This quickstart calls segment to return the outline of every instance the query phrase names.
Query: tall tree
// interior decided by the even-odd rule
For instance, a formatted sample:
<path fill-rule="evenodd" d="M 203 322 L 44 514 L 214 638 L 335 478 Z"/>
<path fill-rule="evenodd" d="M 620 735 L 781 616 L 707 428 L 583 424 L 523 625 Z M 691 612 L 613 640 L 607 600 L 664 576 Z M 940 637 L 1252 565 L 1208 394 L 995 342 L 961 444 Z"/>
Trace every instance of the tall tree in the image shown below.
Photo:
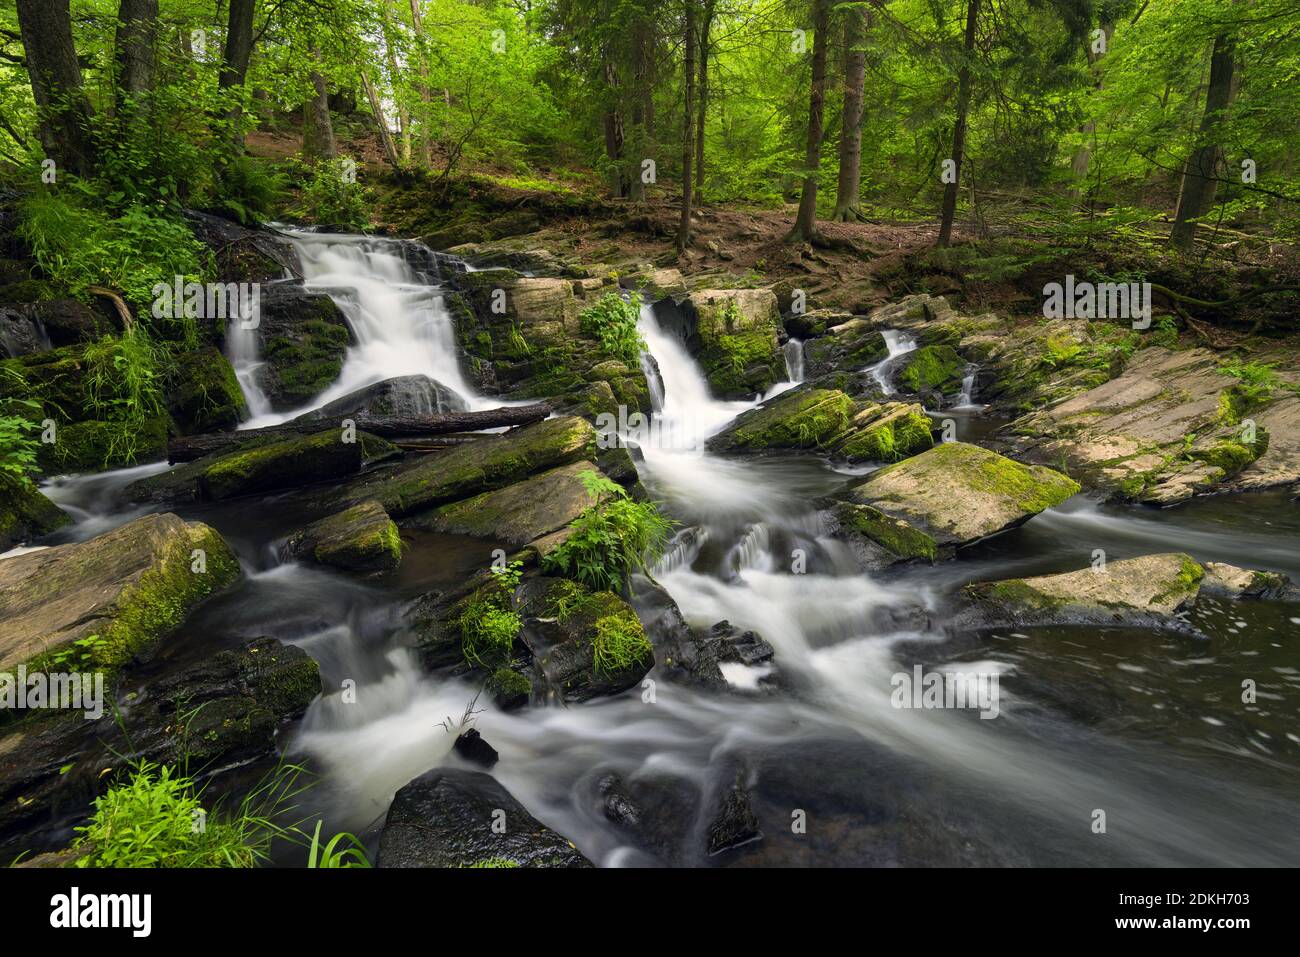
<path fill-rule="evenodd" d="M 218 88 L 223 91 L 231 91 L 235 96 L 225 115 L 237 150 L 242 153 L 243 137 L 238 131 L 242 110 L 242 92 L 251 57 L 254 39 L 254 17 L 256 0 L 229 0 L 226 37 L 223 52 L 222 68 L 218 77 Z"/>
<path fill-rule="evenodd" d="M 127 97 L 138 96 L 152 90 L 155 68 L 155 46 L 159 8 L 157 0 L 121 0 L 115 39 L 117 69 L 116 104 L 120 113 Z"/>
<path fill-rule="evenodd" d="M 310 160 L 334 158 L 337 154 L 332 125 L 327 84 L 318 67 L 319 52 L 314 43 L 309 47 L 309 59 L 312 65 L 309 74 L 309 81 L 312 91 L 304 105 L 303 112 L 303 152 Z"/>
<path fill-rule="evenodd" d="M 693 117 L 696 72 L 696 17 L 695 0 L 685 0 L 684 47 L 684 111 L 683 134 L 682 193 L 680 218 L 677 239 L 678 253 L 684 252 L 690 241 L 692 199 Z"/>
<path fill-rule="evenodd" d="M 715 12 L 715 0 L 705 0 L 702 8 L 699 31 L 700 39 L 698 51 L 699 71 L 698 102 L 695 144 L 695 187 L 694 194 L 697 201 L 701 195 L 705 172 L 705 134 L 709 97 L 709 88 L 708 73 L 710 54 L 710 39 L 711 27 Z"/>
<path fill-rule="evenodd" d="M 654 67 L 656 34 L 654 18 L 650 15 L 654 0 L 649 0 L 634 25 L 633 34 L 637 95 L 634 101 L 632 118 L 636 145 L 640 147 L 640 155 L 633 171 L 630 187 L 630 199 L 642 203 L 646 198 L 646 184 L 643 179 L 640 161 L 653 158 L 654 146 Z"/>
<path fill-rule="evenodd" d="M 972 90 L 972 68 L 975 52 L 977 26 L 981 0 L 967 0 L 967 13 L 962 58 L 958 76 L 958 90 L 951 156 L 953 164 L 951 181 L 946 184 L 944 192 L 938 246 L 945 247 L 950 243 L 962 168 Z"/>
<path fill-rule="evenodd" d="M 870 15 L 864 5 L 854 5 L 846 8 L 844 30 L 844 94 L 839 147 L 839 172 L 835 207 L 831 218 L 836 221 L 855 221 L 860 219 L 861 141 L 865 78 L 865 40 Z"/>
<path fill-rule="evenodd" d="M 1235 61 L 1235 38 L 1230 32 L 1221 32 L 1214 39 L 1205 107 L 1200 126 L 1198 141 L 1184 167 L 1178 204 L 1170 241 L 1175 248 L 1186 251 L 1192 248 L 1197 220 L 1209 212 L 1214 203 L 1218 184 L 1224 169 L 1224 152 L 1220 140 L 1220 126 L 1232 102 Z"/>
<path fill-rule="evenodd" d="M 827 50 L 830 13 L 830 0 L 814 0 L 814 39 L 805 162 L 805 176 L 795 224 L 785 238 L 787 242 L 821 242 L 822 238 L 816 225 L 817 184 L 823 135 Z"/>
<path fill-rule="evenodd" d="M 82 175 L 91 173 L 96 162 L 89 124 L 92 114 L 91 107 L 82 87 L 82 79 L 72 34 L 69 0 L 18 0 L 17 7 L 19 27 L 26 55 L 26 64 L 34 100 L 40 115 L 39 131 L 41 143 L 48 157 L 55 160 L 61 169 Z"/>

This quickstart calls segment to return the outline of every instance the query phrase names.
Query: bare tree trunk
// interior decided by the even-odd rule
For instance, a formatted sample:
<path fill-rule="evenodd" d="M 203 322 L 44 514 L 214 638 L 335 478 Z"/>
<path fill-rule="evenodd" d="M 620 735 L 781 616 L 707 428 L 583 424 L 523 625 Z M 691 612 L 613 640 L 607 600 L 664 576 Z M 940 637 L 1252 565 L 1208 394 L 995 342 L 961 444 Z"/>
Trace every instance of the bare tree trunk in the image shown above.
<path fill-rule="evenodd" d="M 1192 248 L 1197 219 L 1205 215 L 1213 206 L 1217 190 L 1217 180 L 1223 175 L 1224 153 L 1217 136 L 1218 127 L 1232 102 L 1235 53 L 1235 38 L 1225 33 L 1215 37 L 1205 108 L 1200 127 L 1201 145 L 1195 148 L 1189 157 L 1184 169 L 1179 200 L 1170 241 L 1175 248 L 1186 251 Z"/>
<path fill-rule="evenodd" d="M 684 55 L 684 104 L 682 194 L 681 212 L 677 240 L 677 249 L 679 254 L 684 252 L 690 242 L 692 195 L 693 126 L 694 90 L 696 71 L 695 57 L 696 31 L 696 17 L 695 0 L 685 0 Z"/>
<path fill-rule="evenodd" d="M 381 104 L 372 81 L 363 68 L 360 72 L 362 83 L 366 93 L 377 128 L 381 138 L 387 159 L 394 168 L 400 168 L 400 159 L 392 136 L 381 108 Z"/>
<path fill-rule="evenodd" d="M 119 114 L 127 97 L 137 97 L 152 90 L 155 65 L 155 46 L 158 12 L 158 0 L 121 0 L 115 39 L 117 70 L 115 104 Z"/>
<path fill-rule="evenodd" d="M 861 133 L 865 80 L 865 36 L 869 23 L 869 15 L 864 8 L 856 7 L 846 11 L 844 47 L 844 70 L 845 82 L 841 132 L 839 148 L 839 173 L 835 208 L 831 218 L 836 221 L 847 222 L 861 219 L 860 205 L 861 157 Z"/>
<path fill-rule="evenodd" d="M 820 163 L 820 151 L 823 135 L 823 127 L 830 0 L 814 0 L 814 39 L 809 118 L 805 164 L 805 177 L 796 222 L 785 238 L 787 242 L 819 241 L 821 237 L 816 227 L 817 179 Z"/>
<path fill-rule="evenodd" d="M 46 155 L 55 161 L 59 169 L 83 176 L 91 173 L 95 165 L 95 154 L 88 126 L 92 112 L 82 87 L 82 79 L 72 34 L 69 0 L 17 0 L 17 13 L 33 97 L 40 114 L 40 138 Z"/>
<path fill-rule="evenodd" d="M 954 164 L 953 181 L 947 184 L 944 193 L 938 247 L 945 247 L 949 245 L 955 215 L 966 136 L 972 85 L 969 60 L 974 55 L 977 21 L 981 0 L 968 0 L 967 17 L 963 49 L 965 58 L 959 71 L 958 98 L 956 106 L 956 119 L 953 137 L 952 159 Z"/>
<path fill-rule="evenodd" d="M 644 92 L 634 103 L 632 118 L 636 146 L 640 155 L 635 157 L 629 187 L 629 198 L 636 202 L 644 202 L 647 194 L 646 185 L 642 178 L 643 172 L 640 163 L 649 158 L 650 144 L 647 128 L 647 115 L 645 90 L 650 82 L 649 67 L 649 46 L 652 42 L 653 26 L 648 17 L 639 20 L 634 28 L 635 76 L 636 85 Z"/>
<path fill-rule="evenodd" d="M 610 181 L 611 194 L 616 198 L 625 198 L 628 194 L 628 180 L 624 156 L 625 136 L 623 116 L 619 109 L 620 85 L 617 69 L 606 51 L 603 70 L 608 94 L 611 100 L 611 106 L 604 114 L 603 120 L 606 154 L 611 166 Z"/>
<path fill-rule="evenodd" d="M 401 158 L 403 167 L 409 165 L 411 156 L 411 122 L 409 112 L 405 104 L 398 95 L 397 84 L 400 76 L 398 68 L 394 43 L 394 28 L 391 8 L 398 0 L 385 0 L 381 13 L 387 66 L 393 87 L 393 96 L 397 109 L 401 146 Z"/>
<path fill-rule="evenodd" d="M 699 87 L 695 149 L 696 147 L 694 180 L 695 184 L 694 194 L 697 203 L 703 194 L 703 185 L 705 173 L 705 133 L 709 95 L 708 74 L 711 23 L 714 15 L 714 0 L 706 0 L 702 13 L 702 21 L 699 29 L 700 41 L 698 53 L 699 63 Z"/>

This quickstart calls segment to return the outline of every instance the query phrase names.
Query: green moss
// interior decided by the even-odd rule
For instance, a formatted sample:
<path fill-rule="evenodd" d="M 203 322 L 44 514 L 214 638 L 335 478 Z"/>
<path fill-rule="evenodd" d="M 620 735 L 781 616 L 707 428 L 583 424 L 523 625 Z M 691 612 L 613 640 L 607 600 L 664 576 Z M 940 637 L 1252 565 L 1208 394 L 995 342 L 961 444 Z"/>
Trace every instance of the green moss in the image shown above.
<path fill-rule="evenodd" d="M 977 601 L 987 601 L 997 605 L 1024 611 L 1051 611 L 1065 606 L 1069 603 L 1064 599 L 1044 594 L 1034 588 L 1023 579 L 1011 579 L 1001 581 L 970 584 L 964 589 L 967 596 Z"/>
<path fill-rule="evenodd" d="M 55 427 L 55 443 L 40 445 L 36 458 L 42 470 L 49 474 L 98 471 L 160 458 L 165 455 L 171 422 L 167 416 L 148 418 L 141 423 L 94 421 L 77 422 Z"/>
<path fill-rule="evenodd" d="M 918 348 L 909 356 L 904 367 L 898 375 L 899 382 L 907 391 L 915 393 L 932 389 L 948 392 L 959 386 L 965 374 L 966 364 L 950 345 L 930 345 Z"/>
<path fill-rule="evenodd" d="M 245 402 L 233 367 L 215 346 L 200 351 L 183 354 L 177 361 L 167 393 L 168 408 L 182 433 L 205 433 L 230 428 L 238 423 L 245 409 Z"/>
<path fill-rule="evenodd" d="M 237 495 L 321 481 L 358 471 L 362 462 L 363 450 L 360 442 L 343 442 L 341 429 L 331 428 L 306 438 L 295 438 L 224 455 L 206 467 L 198 481 L 204 498 L 219 500 Z"/>
<path fill-rule="evenodd" d="M 1183 554 L 1181 558 L 1179 571 L 1168 588 L 1164 589 L 1152 599 L 1152 603 L 1160 603 L 1182 596 L 1193 596 L 1198 592 L 1200 583 L 1204 577 L 1205 572 L 1202 566 L 1189 556 Z"/>
<path fill-rule="evenodd" d="M 0 551 L 4 551 L 22 542 L 46 534 L 71 521 L 71 517 L 43 495 L 30 480 L 18 478 L 7 473 L 0 473 Z"/>
<path fill-rule="evenodd" d="M 201 600 L 233 583 L 241 574 L 239 563 L 221 536 L 211 527 L 200 525 L 191 528 L 188 538 L 175 543 L 159 563 L 121 593 L 113 620 L 102 632 L 91 656 L 94 666 L 107 672 L 114 672 L 148 645 L 179 627 Z M 204 572 L 193 571 L 194 549 L 204 552 Z"/>
<path fill-rule="evenodd" d="M 350 342 L 350 333 L 345 325 L 321 319 L 310 319 L 296 325 L 293 338 L 279 336 L 270 338 L 265 344 L 264 355 L 268 365 L 270 391 L 289 404 L 302 404 L 312 399 L 335 381 L 341 371 L 344 355 Z M 323 308 L 334 309 L 333 304 L 326 300 Z"/>
<path fill-rule="evenodd" d="M 729 334 L 722 334 L 705 343 L 698 358 L 713 391 L 720 396 L 741 396 L 763 391 L 782 378 L 784 360 L 778 348 L 774 330 L 756 328 Z"/>
<path fill-rule="evenodd" d="M 919 558 L 933 561 L 937 554 L 937 545 L 933 538 L 903 521 L 888 516 L 871 506 L 840 503 L 834 510 L 835 515 L 842 525 L 866 537 L 891 553 L 905 559 Z"/>
<path fill-rule="evenodd" d="M 1224 478 L 1234 475 L 1254 461 L 1259 456 L 1255 446 L 1250 446 L 1234 441 L 1221 441 L 1208 448 L 1190 451 L 1191 458 L 1221 469 Z"/>
<path fill-rule="evenodd" d="M 778 399 L 763 408 L 746 414 L 723 437 L 720 447 L 751 449 L 809 449 L 821 447 L 845 432 L 855 411 L 855 404 L 849 396 L 836 390 L 814 389 Z"/>
<path fill-rule="evenodd" d="M 486 688 L 499 705 L 505 707 L 521 699 L 525 701 L 532 695 L 532 682 L 526 676 L 507 667 L 503 667 L 496 670 L 488 681 Z"/>
<path fill-rule="evenodd" d="M 472 869 L 518 868 L 522 865 L 511 859 L 502 857 L 493 857 L 477 861 L 465 866 Z"/>
<path fill-rule="evenodd" d="M 869 423 L 837 447 L 836 454 L 852 461 L 878 461 L 893 462 L 933 447 L 930 419 L 919 406 L 912 406 L 901 414 L 887 417 L 882 421 Z"/>

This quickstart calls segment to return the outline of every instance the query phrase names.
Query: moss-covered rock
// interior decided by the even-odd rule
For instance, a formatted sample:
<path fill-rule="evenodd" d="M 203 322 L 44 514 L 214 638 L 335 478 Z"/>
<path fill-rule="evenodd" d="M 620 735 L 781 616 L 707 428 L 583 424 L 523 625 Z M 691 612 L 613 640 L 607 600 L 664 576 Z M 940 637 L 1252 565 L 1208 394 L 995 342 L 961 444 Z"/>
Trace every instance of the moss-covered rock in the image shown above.
<path fill-rule="evenodd" d="M 43 495 L 32 482 L 4 473 L 0 473 L 0 552 L 4 552 L 15 546 L 49 533 L 71 521 L 71 517 Z"/>
<path fill-rule="evenodd" d="M 965 374 L 966 363 L 950 345 L 930 345 L 917 348 L 902 358 L 896 376 L 899 387 L 910 394 L 930 391 L 949 393 L 959 389 Z"/>
<path fill-rule="evenodd" d="M 204 433 L 233 428 L 242 418 L 246 410 L 245 400 L 233 368 L 227 359 L 217 348 L 210 346 L 196 351 L 183 353 L 178 359 L 173 373 L 169 380 L 166 398 L 169 411 L 181 433 Z"/>
<path fill-rule="evenodd" d="M 428 513 L 411 516 L 406 523 L 449 533 L 470 535 L 519 546 L 525 545 L 566 527 L 587 508 L 595 504 L 595 497 L 588 492 L 581 476 L 588 471 L 603 475 L 595 465 L 587 461 L 580 461 L 540 473 L 512 485 L 440 507 Z"/>
<path fill-rule="evenodd" d="M 150 645 L 177 630 L 200 601 L 233 583 L 241 575 L 239 563 L 218 532 L 201 523 L 187 523 L 172 514 L 150 514 L 88 541 L 31 552 L 0 562 L 0 617 L 6 624 L 0 635 L 0 669 L 71 652 L 95 669 L 113 672 Z M 97 636 L 85 645 L 73 644 Z"/>
<path fill-rule="evenodd" d="M 860 318 L 852 318 L 827 328 L 825 335 L 810 340 L 804 344 L 805 371 L 811 379 L 837 372 L 855 372 L 882 360 L 888 356 L 888 347 L 881 332 L 868 320 Z"/>
<path fill-rule="evenodd" d="M 764 391 L 784 377 L 785 365 L 778 343 L 779 316 L 775 294 L 769 289 L 735 289 L 731 290 L 703 290 L 691 293 L 687 301 L 687 311 L 693 318 L 694 329 L 699 341 L 698 359 L 714 394 L 724 398 L 740 398 Z"/>
<path fill-rule="evenodd" d="M 1095 624 L 1172 622 L 1174 614 L 1195 602 L 1206 571 L 1193 559 L 1184 553 L 1163 553 L 1116 561 L 1062 574 L 968 584 L 965 595 L 976 603 L 986 621 L 1022 624 Z"/>
<path fill-rule="evenodd" d="M 919 404 L 897 403 L 868 403 L 853 416 L 848 434 L 837 443 L 833 451 L 835 456 L 851 462 L 868 461 L 895 462 L 933 447 L 930 418 Z"/>
<path fill-rule="evenodd" d="M 372 501 L 362 503 L 309 525 L 291 537 L 287 546 L 289 553 L 295 557 L 356 572 L 380 572 L 393 570 L 400 564 L 402 546 L 398 528 L 379 504 Z"/>
<path fill-rule="evenodd" d="M 54 442 L 40 444 L 36 460 L 46 474 L 93 472 L 139 463 L 155 461 L 165 456 L 168 438 L 173 426 L 169 416 L 148 418 L 138 423 L 124 422 L 86 421 L 54 426 Z"/>
<path fill-rule="evenodd" d="M 342 312 L 328 295 L 310 292 L 295 284 L 265 286 L 261 296 L 259 333 L 262 338 L 262 353 L 265 363 L 259 371 L 263 390 L 275 409 L 289 409 L 305 404 L 334 382 L 340 374 L 346 351 L 351 341 L 351 333 Z"/>
<path fill-rule="evenodd" d="M 812 449 L 826 446 L 837 440 L 848 430 L 856 409 L 854 401 L 846 394 L 837 390 L 814 388 L 794 391 L 778 397 L 762 407 L 745 412 L 726 428 L 709 439 L 706 447 L 718 452 L 765 449 Z"/>
<path fill-rule="evenodd" d="M 526 675 L 512 669 L 504 667 L 494 672 L 486 684 L 486 688 L 496 704 L 503 710 L 513 710 L 526 705 L 532 693 L 532 682 Z"/>
<path fill-rule="evenodd" d="M 853 503 L 870 505 L 930 536 L 940 548 L 967 544 L 1019 524 L 1047 508 L 1055 506 L 1079 491 L 1079 485 L 1067 476 L 1046 467 L 1022 465 L 997 453 L 964 443 L 955 442 L 942 444 L 911 458 L 876 471 L 849 491 Z"/>
<path fill-rule="evenodd" d="M 885 550 L 889 554 L 888 562 L 897 559 L 907 560 L 918 559 L 933 561 L 938 555 L 938 546 L 931 536 L 901 520 L 890 516 L 871 506 L 851 503 L 838 503 L 831 512 L 838 523 L 837 536 L 843 538 L 862 538 Z"/>
<path fill-rule="evenodd" d="M 401 467 L 389 475 L 357 483 L 345 489 L 341 498 L 350 505 L 370 498 L 378 501 L 391 516 L 399 519 L 415 512 L 512 484 L 534 473 L 586 459 L 595 453 L 597 434 L 593 426 L 584 419 L 571 416 L 550 419 L 424 457 Z"/>
<path fill-rule="evenodd" d="M 520 589 L 518 600 L 529 645 L 534 655 L 535 684 L 569 703 L 618 693 L 638 683 L 655 663 L 654 651 L 636 614 L 626 602 L 610 592 L 591 592 L 577 583 L 557 578 L 538 577 L 527 580 Z"/>
<path fill-rule="evenodd" d="M 306 485 L 338 478 L 358 472 L 363 464 L 363 447 L 361 441 L 346 441 L 342 430 L 334 428 L 303 438 L 295 438 L 265 446 L 220 456 L 205 467 L 199 479 L 201 498 L 219 500 L 247 494 Z"/>
<path fill-rule="evenodd" d="M 51 418 L 58 422 L 94 420 L 99 413 L 86 390 L 90 370 L 84 346 L 71 345 L 42 352 L 0 361 L 0 399 L 14 398 L 38 401 L 41 405 L 40 418 Z"/>

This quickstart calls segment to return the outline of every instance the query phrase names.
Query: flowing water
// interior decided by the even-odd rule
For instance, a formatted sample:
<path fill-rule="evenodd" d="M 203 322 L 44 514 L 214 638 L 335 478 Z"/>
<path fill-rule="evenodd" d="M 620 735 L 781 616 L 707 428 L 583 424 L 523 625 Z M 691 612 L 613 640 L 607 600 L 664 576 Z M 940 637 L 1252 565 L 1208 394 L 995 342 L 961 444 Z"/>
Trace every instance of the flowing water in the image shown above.
<path fill-rule="evenodd" d="M 776 648 L 774 667 L 727 666 L 730 693 L 667 682 L 586 704 L 502 713 L 480 698 L 473 723 L 502 756 L 493 773 L 531 812 L 600 864 L 964 865 L 969 864 L 1294 864 L 1300 860 L 1299 670 L 1293 665 L 1300 611 L 1267 602 L 1202 603 L 1188 635 L 1103 627 L 947 632 L 953 593 L 968 581 L 1085 567 L 1099 548 L 1111 559 L 1168 550 L 1300 575 L 1300 512 L 1280 494 L 1202 500 L 1167 513 L 1098 506 L 1081 496 L 944 564 L 866 575 L 819 524 L 815 501 L 862 477 L 809 454 L 731 460 L 705 452 L 702 442 L 756 402 L 716 401 L 685 345 L 646 308 L 640 322 L 659 432 L 643 448 L 642 480 L 682 528 L 654 573 L 691 624 L 706 628 L 723 619 L 760 633 Z M 454 733 L 478 689 L 421 672 L 400 621 L 403 602 L 427 590 L 452 584 L 490 561 L 493 542 L 415 532 L 398 572 L 363 584 L 321 568 L 282 563 L 275 545 L 306 519 L 287 495 L 185 511 L 220 528 L 249 572 L 243 585 L 201 609 L 176 653 L 194 655 L 266 633 L 301 646 L 320 662 L 325 690 L 286 742 L 290 754 L 320 772 L 321 783 L 304 797 L 305 811 L 326 817 L 326 830 L 354 830 L 372 841 L 395 789 L 453 756 Z M 422 371 L 476 401 L 456 369 L 450 339 L 436 331 L 437 297 L 384 242 L 315 234 L 298 238 L 314 286 L 354 291 L 350 317 L 359 338 L 332 398 L 377 377 Z M 916 665 L 937 671 L 981 671 L 1001 676 L 1001 712 L 993 721 L 971 711 L 895 709 L 891 677 Z M 710 859 L 700 848 L 717 799 L 739 773 L 746 776 L 765 839 Z M 661 800 L 649 813 L 654 847 L 637 846 L 602 814 L 596 782 L 612 771 Z M 120 519 L 114 496 L 123 474 L 55 482 L 50 492 L 79 519 L 69 537 Z M 1240 704 L 1241 681 L 1258 684 L 1258 704 Z M 891 359 L 908 350 L 910 339 L 888 334 Z M 1096 811 L 1105 811 L 1107 831 L 1094 834 Z M 964 428 L 978 431 L 979 414 L 967 411 Z"/>
<path fill-rule="evenodd" d="M 914 351 L 917 347 L 917 341 L 906 333 L 896 330 L 884 330 L 882 334 L 888 351 L 886 358 L 872 366 L 867 370 L 873 377 L 884 395 L 894 395 L 897 391 L 892 382 L 893 372 L 899 358 L 905 354 Z"/>

